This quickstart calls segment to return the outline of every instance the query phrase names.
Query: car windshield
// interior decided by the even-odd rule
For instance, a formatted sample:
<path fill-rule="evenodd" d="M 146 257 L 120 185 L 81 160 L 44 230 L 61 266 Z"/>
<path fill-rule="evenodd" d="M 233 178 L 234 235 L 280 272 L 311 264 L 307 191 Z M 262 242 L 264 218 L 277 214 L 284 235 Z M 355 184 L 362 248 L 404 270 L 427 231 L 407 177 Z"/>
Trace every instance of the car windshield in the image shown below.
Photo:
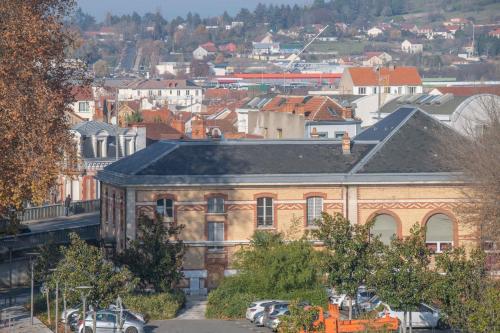
<path fill-rule="evenodd" d="M 255 303 L 251 303 L 249 307 L 252 308 L 257 306 L 257 304 Z"/>

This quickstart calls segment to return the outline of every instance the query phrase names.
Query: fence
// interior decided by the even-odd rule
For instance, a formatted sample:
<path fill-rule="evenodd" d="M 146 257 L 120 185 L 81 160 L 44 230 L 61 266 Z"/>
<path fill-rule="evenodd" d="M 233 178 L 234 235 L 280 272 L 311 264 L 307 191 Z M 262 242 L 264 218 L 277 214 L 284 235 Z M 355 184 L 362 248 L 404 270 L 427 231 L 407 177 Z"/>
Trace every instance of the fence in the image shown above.
<path fill-rule="evenodd" d="M 98 222 L 96 224 L 60 229 L 48 231 L 32 232 L 24 234 L 20 234 L 13 236 L 9 236 L 1 238 L 2 241 L 15 240 L 9 249 L 13 251 L 25 250 L 35 248 L 41 245 L 50 243 L 55 244 L 64 244 L 69 243 L 70 239 L 69 237 L 70 233 L 75 233 L 79 235 L 82 240 L 98 240 L 99 236 L 100 226 Z"/>
<path fill-rule="evenodd" d="M 23 222 L 35 220 L 45 219 L 63 216 L 65 215 L 65 209 L 64 204 L 56 204 L 50 205 L 26 208 L 23 213 L 19 213 L 19 219 Z M 86 201 L 78 201 L 72 202 L 70 206 L 70 210 L 71 214 L 79 214 L 86 213 L 95 212 L 99 211 L 100 205 L 100 200 L 90 200 Z"/>

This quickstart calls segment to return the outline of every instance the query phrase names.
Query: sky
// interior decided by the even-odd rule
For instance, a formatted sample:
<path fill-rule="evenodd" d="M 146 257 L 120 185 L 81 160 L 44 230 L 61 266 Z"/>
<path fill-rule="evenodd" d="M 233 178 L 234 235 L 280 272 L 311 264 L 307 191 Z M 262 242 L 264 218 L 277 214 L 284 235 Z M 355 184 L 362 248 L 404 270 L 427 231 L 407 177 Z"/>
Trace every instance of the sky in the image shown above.
<path fill-rule="evenodd" d="M 242 8 L 247 8 L 253 10 L 259 2 L 267 4 L 290 4 L 292 5 L 296 3 L 300 5 L 313 2 L 313 0 L 181 0 L 183 1 L 175 0 L 77 0 L 79 6 L 86 12 L 96 17 L 98 20 L 102 20 L 107 12 L 111 12 L 114 14 L 127 14 L 136 11 L 140 14 L 148 12 L 155 12 L 159 10 L 165 18 L 170 19 L 179 16 L 185 16 L 189 11 L 200 14 L 203 17 L 221 15 L 226 9 L 230 14 L 234 14 Z"/>

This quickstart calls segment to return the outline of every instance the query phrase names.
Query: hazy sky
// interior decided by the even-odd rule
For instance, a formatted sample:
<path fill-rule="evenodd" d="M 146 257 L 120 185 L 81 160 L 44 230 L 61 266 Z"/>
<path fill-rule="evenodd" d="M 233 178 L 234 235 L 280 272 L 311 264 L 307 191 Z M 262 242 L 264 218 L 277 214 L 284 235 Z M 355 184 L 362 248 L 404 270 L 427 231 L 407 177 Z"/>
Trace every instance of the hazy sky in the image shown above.
<path fill-rule="evenodd" d="M 77 0 L 79 5 L 84 11 L 93 15 L 100 21 L 108 11 L 117 14 L 132 13 L 134 10 L 141 14 L 148 12 L 153 12 L 159 9 L 163 16 L 167 18 L 175 17 L 179 15 L 184 16 L 190 11 L 199 13 L 202 17 L 220 15 L 226 10 L 232 15 L 241 8 L 247 8 L 253 10 L 259 2 L 270 4 L 299 4 L 312 3 L 314 0 Z"/>

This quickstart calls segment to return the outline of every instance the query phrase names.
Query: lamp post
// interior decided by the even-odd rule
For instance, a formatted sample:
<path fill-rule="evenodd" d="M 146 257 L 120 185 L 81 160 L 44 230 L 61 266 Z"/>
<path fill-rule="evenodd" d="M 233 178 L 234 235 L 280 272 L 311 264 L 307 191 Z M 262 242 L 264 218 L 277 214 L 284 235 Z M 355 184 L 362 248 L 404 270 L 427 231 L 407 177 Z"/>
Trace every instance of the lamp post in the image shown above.
<path fill-rule="evenodd" d="M 75 288 L 79 290 L 80 290 L 82 300 L 83 312 L 83 320 L 84 332 L 85 330 L 86 311 L 86 300 L 89 294 L 89 292 L 85 293 L 86 289 L 87 291 L 91 289 L 93 287 L 87 286 L 79 286 Z"/>
<path fill-rule="evenodd" d="M 9 240 L 4 240 L 5 243 L 7 243 L 7 246 L 9 254 L 9 290 L 12 291 L 12 255 L 13 243 L 17 240 L 13 239 L 7 239 Z M 12 296 L 9 292 L 9 306 L 12 306 Z"/>
<path fill-rule="evenodd" d="M 30 313 L 31 325 L 33 325 L 34 309 L 34 265 L 35 261 L 33 258 L 41 254 L 37 252 L 31 252 L 26 254 L 29 255 L 30 259 L 31 273 L 31 300 Z"/>
<path fill-rule="evenodd" d="M 56 287 L 55 296 L 55 333 L 58 333 L 58 301 L 59 283 L 57 275 L 55 278 Z M 50 269 L 51 272 L 57 272 L 57 269 Z"/>

